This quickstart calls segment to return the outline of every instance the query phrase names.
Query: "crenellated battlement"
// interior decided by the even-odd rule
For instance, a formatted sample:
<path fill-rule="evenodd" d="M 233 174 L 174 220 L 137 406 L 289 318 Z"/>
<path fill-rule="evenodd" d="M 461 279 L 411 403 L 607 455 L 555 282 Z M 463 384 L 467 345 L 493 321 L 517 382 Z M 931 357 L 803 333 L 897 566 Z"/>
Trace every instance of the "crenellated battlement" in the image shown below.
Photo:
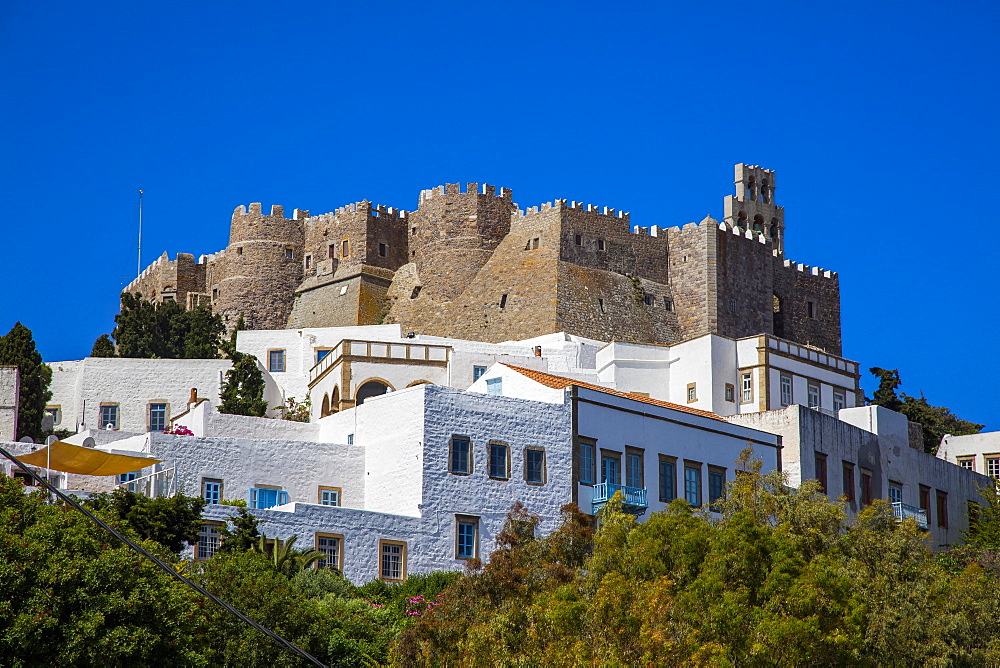
<path fill-rule="evenodd" d="M 233 215 L 234 219 L 239 216 L 268 216 L 282 218 L 288 220 L 298 220 L 299 209 L 295 210 L 296 218 L 286 219 L 284 215 L 284 209 L 283 205 L 272 205 L 270 213 L 265 215 L 262 211 L 262 204 L 259 202 L 249 203 L 249 207 L 242 205 L 237 206 L 234 210 Z M 308 211 L 303 212 L 308 216 Z"/>
<path fill-rule="evenodd" d="M 546 202 L 537 206 L 529 207 L 525 210 L 518 210 L 518 216 L 523 217 L 552 209 L 565 208 L 583 211 L 626 221 L 630 221 L 630 213 L 612 208 L 563 199 L 557 199 L 551 202 Z"/>
<path fill-rule="evenodd" d="M 421 190 L 418 201 L 421 203 L 439 196 L 458 194 L 478 194 L 497 197 L 506 201 L 512 201 L 512 191 L 507 188 L 473 182 L 469 182 L 464 185 L 457 183 L 440 185 L 432 189 Z"/>
<path fill-rule="evenodd" d="M 838 272 L 827 270 L 822 268 L 795 262 L 787 259 L 783 261 L 783 267 L 814 276 L 826 278 L 838 278 Z M 779 257 L 776 253 L 774 257 Z"/>
<path fill-rule="evenodd" d="M 318 215 L 313 218 L 319 219 L 359 212 L 367 212 L 369 216 L 377 217 L 381 215 L 403 219 L 407 217 L 408 213 L 406 210 L 398 209 L 380 204 L 374 204 L 367 200 L 356 202 L 339 207 L 333 211 Z"/>

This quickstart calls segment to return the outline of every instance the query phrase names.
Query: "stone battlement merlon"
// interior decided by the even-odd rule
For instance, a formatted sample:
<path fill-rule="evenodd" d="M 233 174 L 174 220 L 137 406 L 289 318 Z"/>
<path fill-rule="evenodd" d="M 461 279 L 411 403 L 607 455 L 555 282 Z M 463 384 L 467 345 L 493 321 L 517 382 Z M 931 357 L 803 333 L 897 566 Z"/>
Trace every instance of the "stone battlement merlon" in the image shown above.
<path fill-rule="evenodd" d="M 268 216 L 281 218 L 287 220 L 293 220 L 284 217 L 284 209 L 283 205 L 272 205 L 270 214 L 264 214 L 262 211 L 262 205 L 259 201 L 254 203 L 250 203 L 249 207 L 242 205 L 237 206 L 234 210 L 233 217 L 250 215 L 253 216 Z"/>
<path fill-rule="evenodd" d="M 420 191 L 419 202 L 423 202 L 438 196 L 449 194 L 477 194 L 489 196 L 498 197 L 506 201 L 512 201 L 512 192 L 509 188 L 499 187 L 487 184 L 480 184 L 476 182 L 467 182 L 463 189 L 462 184 L 458 183 L 440 185 L 434 188 L 422 190 Z"/>
<path fill-rule="evenodd" d="M 838 272 L 827 270 L 822 268 L 795 262 L 787 259 L 782 262 L 785 268 L 794 270 L 798 272 L 808 274 L 819 277 L 833 279 L 838 278 Z"/>

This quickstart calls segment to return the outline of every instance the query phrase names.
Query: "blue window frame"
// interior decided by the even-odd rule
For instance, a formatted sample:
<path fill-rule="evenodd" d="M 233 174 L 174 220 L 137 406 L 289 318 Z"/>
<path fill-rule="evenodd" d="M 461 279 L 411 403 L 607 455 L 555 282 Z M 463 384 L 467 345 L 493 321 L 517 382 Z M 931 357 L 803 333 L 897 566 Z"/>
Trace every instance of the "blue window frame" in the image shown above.
<path fill-rule="evenodd" d="M 453 436 L 451 440 L 450 473 L 466 475 L 472 473 L 470 451 L 471 447 L 469 439 L 464 437 Z"/>
<path fill-rule="evenodd" d="M 696 507 L 701 506 L 701 471 L 700 467 L 692 466 L 685 466 L 684 479 L 685 477 L 685 498 L 690 505 Z"/>
<path fill-rule="evenodd" d="M 626 486 L 630 487 L 639 488 L 643 488 L 642 479 L 642 455 L 631 453 L 626 453 L 625 458 L 625 465 Z"/>
<path fill-rule="evenodd" d="M 478 528 L 478 522 L 470 518 L 458 520 L 456 532 L 456 558 L 463 559 L 470 559 L 476 557 L 476 548 Z"/>
<path fill-rule="evenodd" d="M 340 506 L 340 489 L 321 489 L 320 500 L 320 504 L 327 506 Z"/>
<path fill-rule="evenodd" d="M 497 479 L 509 479 L 509 448 L 507 444 L 498 442 L 491 442 L 490 447 L 489 470 L 489 477 Z"/>
<path fill-rule="evenodd" d="M 676 498 L 676 466 L 675 462 L 669 461 L 659 461 L 659 499 L 663 502 L 670 502 Z"/>
<path fill-rule="evenodd" d="M 326 357 L 331 351 L 331 349 L 317 349 L 316 352 L 316 363 L 318 363 Z"/>
<path fill-rule="evenodd" d="M 285 350 L 268 350 L 268 368 L 269 372 L 285 372 Z"/>
<path fill-rule="evenodd" d="M 100 408 L 100 429 L 118 429 L 119 425 L 119 406 L 115 405 L 102 405 Z"/>
<path fill-rule="evenodd" d="M 620 459 L 616 456 L 603 455 L 601 463 L 601 482 L 606 483 L 620 484 Z"/>
<path fill-rule="evenodd" d="M 487 370 L 486 366 L 475 365 L 473 368 L 473 382 L 477 381 L 484 375 Z"/>
<path fill-rule="evenodd" d="M 587 484 L 594 484 L 594 445 L 587 443 L 579 443 L 578 448 L 579 482 Z"/>
<path fill-rule="evenodd" d="M 249 505 L 251 509 L 264 509 L 288 503 L 289 498 L 287 491 L 259 488 L 249 488 Z"/>
<path fill-rule="evenodd" d="M 221 490 L 222 488 L 222 481 L 220 480 L 202 479 L 202 496 L 207 503 L 212 504 L 220 504 L 222 496 Z"/>
<path fill-rule="evenodd" d="M 525 451 L 525 481 L 531 484 L 544 484 L 545 480 L 545 455 L 544 450 L 532 448 Z"/>
<path fill-rule="evenodd" d="M 487 390 L 487 394 L 491 395 L 500 396 L 502 395 L 502 378 L 491 378 L 486 380 Z"/>
<path fill-rule="evenodd" d="M 725 473 L 721 471 L 709 470 L 709 503 L 712 504 L 724 497 L 725 479 Z"/>
<path fill-rule="evenodd" d="M 117 475 L 117 483 L 122 484 L 136 480 L 139 472 L 135 471 Z"/>
<path fill-rule="evenodd" d="M 149 431 L 154 432 L 163 432 L 166 428 L 166 409 L 167 407 L 165 403 L 151 403 L 149 406 Z"/>

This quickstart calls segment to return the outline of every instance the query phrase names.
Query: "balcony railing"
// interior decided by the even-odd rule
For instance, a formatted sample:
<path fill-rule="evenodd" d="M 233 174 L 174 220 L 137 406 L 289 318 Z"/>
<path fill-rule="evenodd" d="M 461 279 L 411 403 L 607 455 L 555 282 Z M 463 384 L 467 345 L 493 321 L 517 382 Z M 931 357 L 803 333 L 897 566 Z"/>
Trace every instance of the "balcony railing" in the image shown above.
<path fill-rule="evenodd" d="M 920 528 L 925 530 L 928 528 L 927 513 L 924 509 L 899 502 L 891 502 L 893 513 L 897 520 L 901 522 L 905 519 L 910 518 L 914 519 Z"/>
<path fill-rule="evenodd" d="M 345 357 L 376 361 L 390 360 L 435 365 L 447 365 L 450 347 L 439 345 L 352 340 L 345 339 L 340 342 L 315 365 L 309 370 L 309 381 L 310 387 Z"/>
<path fill-rule="evenodd" d="M 604 482 L 593 485 L 592 504 L 595 515 L 613 496 L 616 492 L 621 491 L 623 496 L 623 508 L 626 512 L 639 516 L 643 515 L 648 508 L 647 497 L 647 492 L 646 488 L 631 487 L 613 483 Z"/>
<path fill-rule="evenodd" d="M 123 487 L 129 491 L 142 494 L 150 498 L 168 497 L 176 495 L 175 468 L 171 467 L 125 482 L 119 483 L 117 487 Z"/>

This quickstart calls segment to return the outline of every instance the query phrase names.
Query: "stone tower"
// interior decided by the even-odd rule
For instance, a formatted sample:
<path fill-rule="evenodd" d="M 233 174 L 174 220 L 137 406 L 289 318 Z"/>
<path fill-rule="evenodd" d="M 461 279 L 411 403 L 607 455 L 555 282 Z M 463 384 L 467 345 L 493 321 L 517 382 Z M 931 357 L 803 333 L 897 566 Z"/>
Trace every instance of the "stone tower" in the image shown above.
<path fill-rule="evenodd" d="M 724 221 L 732 226 L 764 235 L 770 241 L 779 254 L 783 254 L 784 216 L 784 208 L 775 204 L 776 177 L 774 171 L 757 166 L 736 164 L 735 171 L 736 196 L 727 196 L 724 200 Z"/>
<path fill-rule="evenodd" d="M 210 258 L 206 279 L 211 295 L 213 310 L 224 317 L 228 328 L 234 327 L 240 315 L 244 316 L 247 329 L 280 329 L 286 326 L 294 298 L 294 291 L 301 281 L 303 272 L 302 255 L 304 240 L 302 220 L 309 213 L 296 211 L 293 219 L 285 218 L 282 206 L 272 205 L 270 214 L 263 214 L 260 203 L 251 203 L 248 210 L 242 205 L 236 208 L 232 218 L 229 243 L 226 249 Z"/>

